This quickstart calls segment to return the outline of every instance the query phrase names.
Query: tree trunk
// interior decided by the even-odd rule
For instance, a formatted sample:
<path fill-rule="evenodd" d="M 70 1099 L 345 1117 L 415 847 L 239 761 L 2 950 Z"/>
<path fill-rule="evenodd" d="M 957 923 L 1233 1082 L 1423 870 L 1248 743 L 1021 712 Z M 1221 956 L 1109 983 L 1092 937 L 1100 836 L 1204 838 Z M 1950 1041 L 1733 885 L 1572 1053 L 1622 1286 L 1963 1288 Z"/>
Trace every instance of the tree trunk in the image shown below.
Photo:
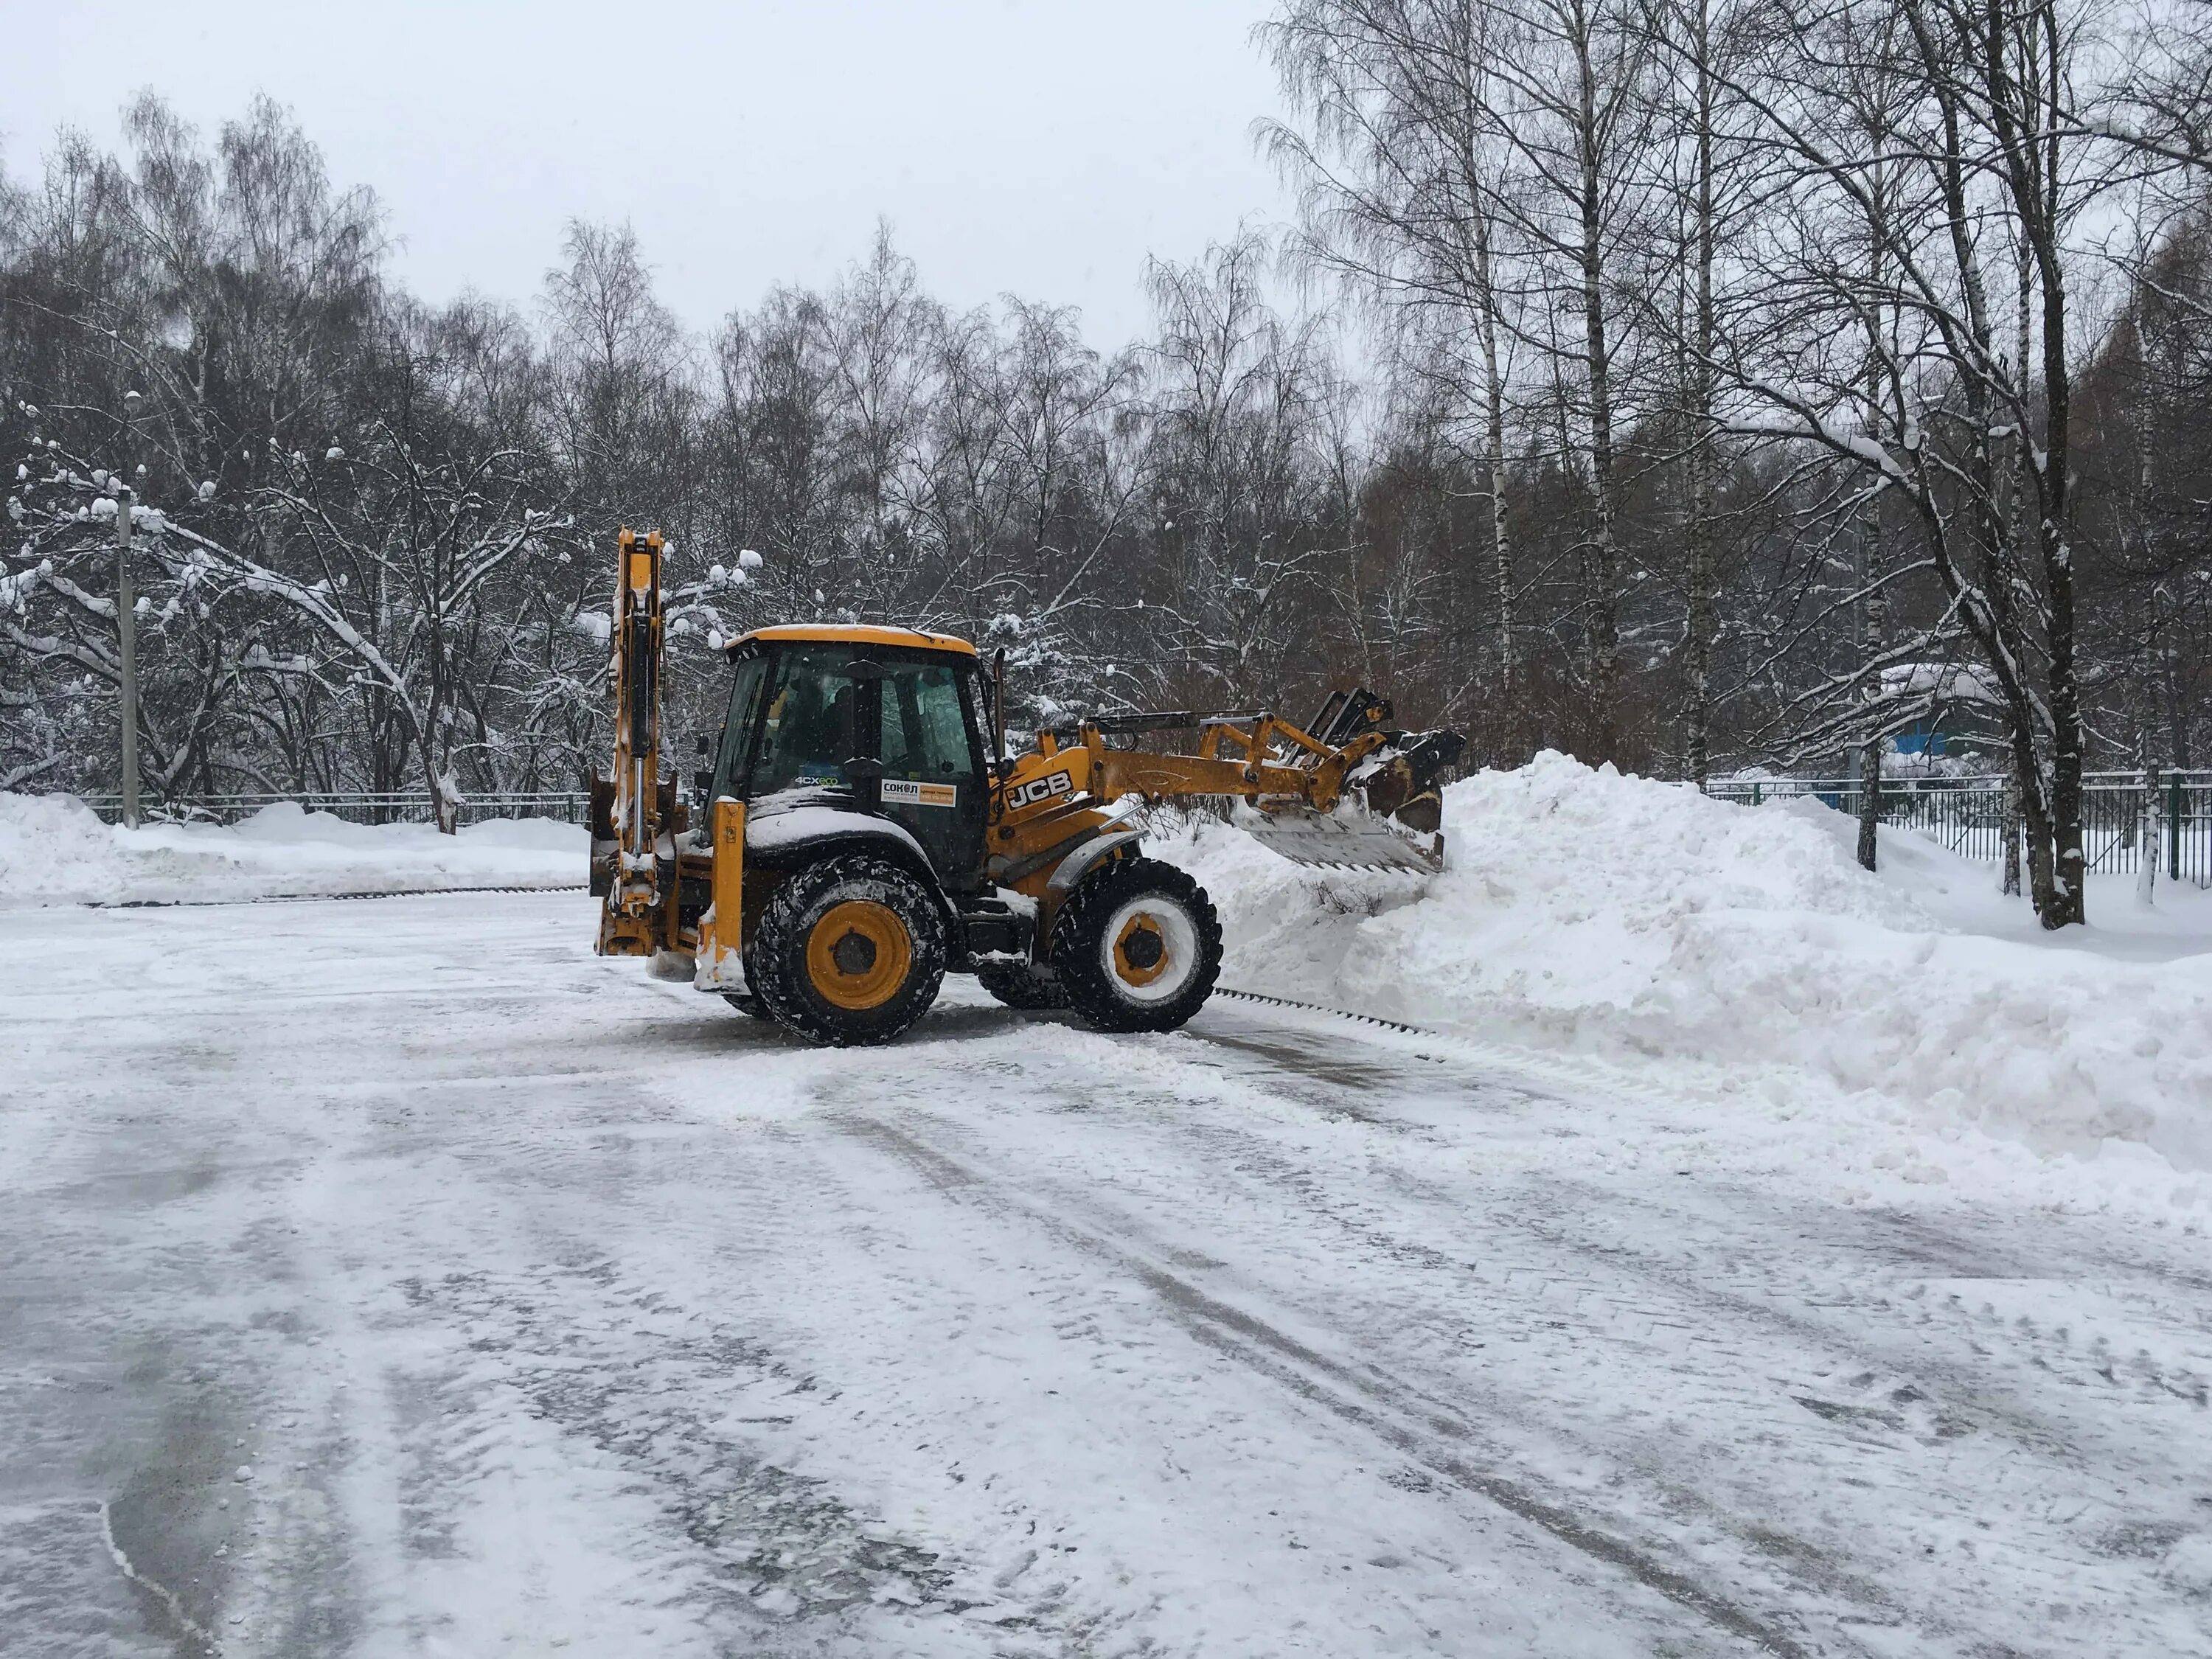
<path fill-rule="evenodd" d="M 2057 926 L 2051 919 L 2059 902 L 2054 864 L 2051 817 L 2047 805 L 2049 795 L 2038 774 L 2038 762 L 2031 738 L 2016 728 L 2013 737 L 2013 764 L 2016 771 L 2023 832 L 2026 840 L 2028 896 L 2039 921 L 2047 927 Z"/>
<path fill-rule="evenodd" d="M 1882 741 L 1878 738 L 1863 744 L 1860 753 L 1858 831 L 1856 848 L 1857 862 L 1870 872 L 1877 869 Z"/>
<path fill-rule="evenodd" d="M 435 823 L 441 835 L 457 836 L 461 800 L 455 781 L 449 774 L 434 772 L 431 781 Z"/>
<path fill-rule="evenodd" d="M 1519 696 L 1513 547 L 1506 485 L 1505 396 L 1498 342 L 1498 321 L 1492 267 L 1490 223 L 1480 204 L 1474 216 L 1476 271 L 1483 362 L 1486 418 L 1485 458 L 1488 473 L 1496 590 L 1499 711 L 1504 723 L 1503 762 L 1516 765 L 1525 755 Z"/>
<path fill-rule="evenodd" d="M 2046 928 L 2086 922 L 2086 874 L 2081 817 L 2084 733 L 2080 706 L 2075 649 L 2075 606 L 2069 548 L 2061 540 L 2046 561 L 2050 619 L 2048 628 L 2050 704 L 2054 728 L 2051 796 L 2051 833 L 2057 859 L 2051 904 L 2038 909 Z M 2054 470 L 2066 464 L 2055 453 L 2049 464 Z"/>
<path fill-rule="evenodd" d="M 1717 594 L 1712 531 L 1711 356 L 1715 343 L 1712 281 L 1715 234 L 1713 219 L 1713 94 L 1708 0 L 1698 0 L 1692 21 L 1697 76 L 1696 307 L 1689 414 L 1695 426 L 1689 459 L 1692 485 L 1689 526 L 1688 705 L 1686 713 L 1687 773 L 1702 793 L 1709 784 L 1711 711 L 1711 673 L 1717 629 Z"/>
<path fill-rule="evenodd" d="M 428 710 L 424 729 L 417 736 L 436 826 L 441 835 L 457 835 L 461 799 L 453 772 L 449 734 L 450 716 L 442 696 L 442 688 L 435 689 Z M 434 641 L 434 650 L 442 648 Z"/>
<path fill-rule="evenodd" d="M 1619 551 L 1616 541 L 1609 344 L 1603 299 L 1603 211 L 1594 21 L 1586 11 L 1577 10 L 1574 43 L 1579 82 L 1578 131 L 1581 297 L 1583 313 L 1595 522 L 1592 548 L 1591 697 L 1595 707 L 1596 762 L 1619 762 L 1620 758 Z"/>
<path fill-rule="evenodd" d="M 2148 731 L 2139 736 L 2140 800 L 2136 826 L 2136 848 L 2137 861 L 2136 900 L 2144 908 L 2152 905 L 2160 855 L 2158 812 L 2160 780 L 2157 768 L 2151 762 Z"/>
<path fill-rule="evenodd" d="M 2003 842 L 2002 891 L 2007 896 L 2020 896 L 2022 889 L 2021 787 L 2017 778 L 2008 769 L 2003 788 L 2003 800 L 2002 817 Z"/>

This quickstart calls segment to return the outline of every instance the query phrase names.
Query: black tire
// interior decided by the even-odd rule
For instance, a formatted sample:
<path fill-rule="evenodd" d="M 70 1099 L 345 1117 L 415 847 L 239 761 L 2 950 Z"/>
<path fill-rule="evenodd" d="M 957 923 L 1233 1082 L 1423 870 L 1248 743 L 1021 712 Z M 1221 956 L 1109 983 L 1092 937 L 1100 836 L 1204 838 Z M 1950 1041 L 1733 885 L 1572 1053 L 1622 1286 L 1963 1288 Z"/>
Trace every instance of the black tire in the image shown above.
<path fill-rule="evenodd" d="M 1217 981 L 1222 957 L 1222 933 L 1216 911 L 1203 890 L 1185 872 L 1158 860 L 1124 856 L 1088 874 L 1060 907 L 1052 933 L 1052 958 L 1070 1006 L 1087 1024 L 1110 1031 L 1168 1031 L 1180 1027 L 1206 1003 Z"/>
<path fill-rule="evenodd" d="M 1068 1006 L 1067 991 L 1059 981 L 1042 978 L 1023 963 L 986 962 L 978 964 L 975 974 L 981 986 L 1001 1005 L 1021 1011 L 1048 1011 Z"/>
<path fill-rule="evenodd" d="M 935 898 L 922 881 L 896 866 L 861 854 L 828 857 L 795 873 L 778 888 L 764 908 L 746 960 L 751 989 L 776 1023 L 817 1043 L 836 1047 L 883 1043 L 901 1035 L 933 1005 L 941 985 L 946 958 L 946 929 Z"/>

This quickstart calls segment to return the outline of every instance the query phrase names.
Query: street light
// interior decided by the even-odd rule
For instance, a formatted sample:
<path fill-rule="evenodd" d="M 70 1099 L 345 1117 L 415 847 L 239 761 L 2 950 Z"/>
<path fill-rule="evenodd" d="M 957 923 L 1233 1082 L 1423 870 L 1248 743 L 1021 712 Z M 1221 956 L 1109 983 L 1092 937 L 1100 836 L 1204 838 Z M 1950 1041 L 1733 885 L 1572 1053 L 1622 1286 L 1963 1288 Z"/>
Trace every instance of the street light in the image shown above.
<path fill-rule="evenodd" d="M 140 781 L 137 748 L 138 696 L 135 647 L 135 603 L 129 566 L 136 491 L 135 487 L 136 423 L 143 397 L 135 388 L 125 394 L 124 471 L 116 491 L 117 592 L 121 702 L 120 714 L 121 819 L 125 827 L 137 828 L 140 821 Z"/>

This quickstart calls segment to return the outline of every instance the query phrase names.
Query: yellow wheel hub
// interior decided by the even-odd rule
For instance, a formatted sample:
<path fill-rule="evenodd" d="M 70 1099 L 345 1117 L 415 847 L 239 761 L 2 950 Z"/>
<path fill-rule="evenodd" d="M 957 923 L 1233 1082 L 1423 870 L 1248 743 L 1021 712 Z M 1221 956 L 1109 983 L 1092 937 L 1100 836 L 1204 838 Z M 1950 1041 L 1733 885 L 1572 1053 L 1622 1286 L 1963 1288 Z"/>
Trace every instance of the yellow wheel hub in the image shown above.
<path fill-rule="evenodd" d="M 1155 918 L 1141 911 L 1127 919 L 1115 941 L 1113 960 L 1116 975 L 1131 986 L 1146 986 L 1158 979 L 1171 965 L 1166 937 Z"/>
<path fill-rule="evenodd" d="M 808 935 L 806 957 L 809 977 L 815 992 L 835 1006 L 851 1011 L 871 1010 L 890 1000 L 907 981 L 912 963 L 912 945 L 906 926 L 893 910 L 872 901 L 857 900 L 838 903 L 823 915 Z"/>

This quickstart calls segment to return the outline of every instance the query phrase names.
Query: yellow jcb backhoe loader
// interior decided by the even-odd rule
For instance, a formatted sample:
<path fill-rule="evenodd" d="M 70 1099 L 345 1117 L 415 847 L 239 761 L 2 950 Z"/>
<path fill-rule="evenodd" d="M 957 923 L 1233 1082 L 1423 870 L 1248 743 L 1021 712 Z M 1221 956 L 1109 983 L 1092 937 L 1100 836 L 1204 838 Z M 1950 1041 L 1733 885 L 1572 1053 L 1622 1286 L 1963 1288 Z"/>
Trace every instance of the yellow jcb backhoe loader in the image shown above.
<path fill-rule="evenodd" d="M 931 1006 L 946 972 L 971 972 L 1002 1004 L 1026 1009 L 1068 1008 L 1094 1027 L 1119 1031 L 1174 1030 L 1200 1009 L 1215 985 L 1223 945 L 1213 905 L 1187 873 L 1144 855 L 1130 816 L 1141 803 L 1212 797 L 1243 800 L 1253 834 L 1306 864 L 1429 870 L 1442 865 L 1438 776 L 1463 745 L 1458 734 L 1389 732 L 1389 705 L 1363 692 L 1333 694 L 1310 730 L 1264 713 L 1117 714 L 1040 733 L 1028 752 L 1007 757 L 1002 656 L 988 672 L 971 643 L 897 627 L 800 625 L 762 628 L 726 647 L 733 671 L 722 734 L 698 781 L 703 823 L 660 773 L 661 536 L 621 532 L 611 667 L 617 714 L 611 766 L 592 789 L 591 890 L 604 900 L 597 945 L 600 954 L 689 957 L 695 984 L 816 1042 L 839 1046 L 891 1040 Z M 1176 736 L 1191 753 L 1137 749 L 1134 738 Z"/>

